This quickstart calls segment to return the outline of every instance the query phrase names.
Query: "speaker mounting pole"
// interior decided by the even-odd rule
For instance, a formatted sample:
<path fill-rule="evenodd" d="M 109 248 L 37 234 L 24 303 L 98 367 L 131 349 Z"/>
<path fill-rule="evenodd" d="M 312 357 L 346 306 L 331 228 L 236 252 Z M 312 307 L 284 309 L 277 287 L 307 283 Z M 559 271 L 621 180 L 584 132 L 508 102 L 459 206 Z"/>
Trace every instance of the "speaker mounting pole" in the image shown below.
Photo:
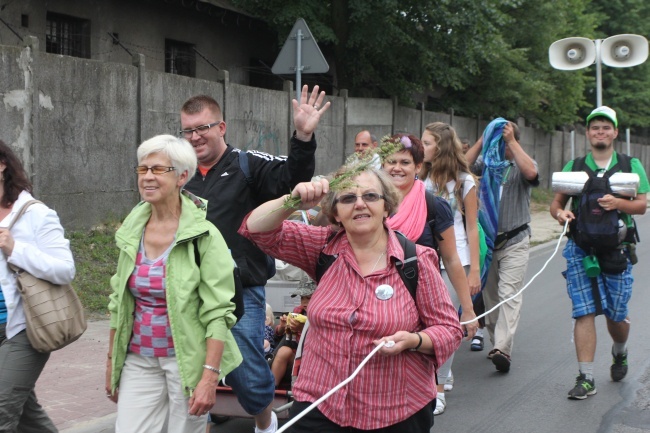
<path fill-rule="evenodd" d="M 603 40 L 599 39 L 594 40 L 596 52 L 596 75 L 597 107 L 601 107 L 603 105 L 602 102 L 602 58 L 601 51 L 602 41 Z"/>

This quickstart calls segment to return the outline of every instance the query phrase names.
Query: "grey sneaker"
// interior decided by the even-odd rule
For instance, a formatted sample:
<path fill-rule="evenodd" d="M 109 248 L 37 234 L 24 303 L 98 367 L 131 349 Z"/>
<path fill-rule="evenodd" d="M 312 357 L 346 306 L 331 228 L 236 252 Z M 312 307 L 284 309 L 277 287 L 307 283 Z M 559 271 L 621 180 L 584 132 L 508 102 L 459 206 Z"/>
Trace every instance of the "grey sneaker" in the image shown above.
<path fill-rule="evenodd" d="M 597 393 L 594 380 L 587 380 L 584 374 L 580 373 L 580 374 L 576 379 L 575 387 L 569 391 L 568 396 L 569 399 L 581 400 L 585 399 L 589 396 L 594 395 Z"/>
<path fill-rule="evenodd" d="M 610 368 L 610 374 L 613 381 L 617 382 L 621 380 L 627 375 L 628 369 L 627 351 L 623 354 L 614 354 L 612 351 L 613 360 L 612 364 Z"/>

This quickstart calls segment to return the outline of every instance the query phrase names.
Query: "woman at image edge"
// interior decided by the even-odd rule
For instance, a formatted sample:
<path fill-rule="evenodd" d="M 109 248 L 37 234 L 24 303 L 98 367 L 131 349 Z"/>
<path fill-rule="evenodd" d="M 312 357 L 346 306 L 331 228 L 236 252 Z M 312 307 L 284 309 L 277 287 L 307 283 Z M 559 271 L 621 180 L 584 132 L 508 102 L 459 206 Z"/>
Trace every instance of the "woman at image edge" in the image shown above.
<path fill-rule="evenodd" d="M 22 299 L 18 290 L 15 276 L 6 264 L 11 263 L 31 273 L 36 277 L 58 284 L 70 284 L 74 277 L 75 268 L 71 250 L 56 212 L 37 202 L 31 205 L 15 224 L 10 232 L 4 228 L 0 228 L 0 260 L 2 264 L 0 268 L 1 293 L 0 306 L 0 432 L 57 432 L 56 428 L 37 400 L 34 390 L 35 384 L 50 355 L 36 351 L 30 344 L 26 334 Z M 8 226 L 25 203 L 35 198 L 30 194 L 32 187 L 18 158 L 4 142 L 0 141 L 0 227 Z"/>

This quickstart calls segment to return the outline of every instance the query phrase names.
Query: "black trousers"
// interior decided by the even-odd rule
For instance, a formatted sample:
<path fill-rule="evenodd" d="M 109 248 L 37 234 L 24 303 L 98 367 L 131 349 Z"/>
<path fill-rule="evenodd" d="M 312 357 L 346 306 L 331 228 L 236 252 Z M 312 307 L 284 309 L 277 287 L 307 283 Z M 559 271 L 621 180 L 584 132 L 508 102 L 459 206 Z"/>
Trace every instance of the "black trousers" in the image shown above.
<path fill-rule="evenodd" d="M 313 433 L 417 433 L 429 433 L 434 423 L 433 408 L 432 403 L 429 403 L 420 410 L 405 420 L 387 427 L 371 430 L 362 430 L 350 427 L 342 427 L 326 418 L 317 408 L 313 409 L 290 428 L 289 432 L 294 433 L 302 433 L 306 432 Z M 312 403 L 294 401 L 290 411 L 290 418 L 294 417 L 308 407 Z"/>

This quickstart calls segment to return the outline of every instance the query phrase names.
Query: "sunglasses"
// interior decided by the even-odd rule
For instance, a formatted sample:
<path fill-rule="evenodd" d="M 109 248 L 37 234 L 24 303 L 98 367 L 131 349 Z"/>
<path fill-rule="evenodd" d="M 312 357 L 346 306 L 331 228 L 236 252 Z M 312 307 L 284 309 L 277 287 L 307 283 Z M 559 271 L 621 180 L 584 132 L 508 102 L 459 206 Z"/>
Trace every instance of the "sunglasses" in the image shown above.
<path fill-rule="evenodd" d="M 143 165 L 139 166 L 135 166 L 135 172 L 139 175 L 144 175 L 150 170 L 155 175 L 161 175 L 171 171 L 175 171 L 175 167 L 159 166 L 148 167 Z"/>
<path fill-rule="evenodd" d="M 352 194 L 347 194 L 339 196 L 335 201 L 335 203 L 347 204 L 351 204 L 355 203 L 359 197 L 366 203 L 370 203 L 379 201 L 379 200 L 384 198 L 384 196 L 377 193 L 365 193 L 359 196 Z"/>

